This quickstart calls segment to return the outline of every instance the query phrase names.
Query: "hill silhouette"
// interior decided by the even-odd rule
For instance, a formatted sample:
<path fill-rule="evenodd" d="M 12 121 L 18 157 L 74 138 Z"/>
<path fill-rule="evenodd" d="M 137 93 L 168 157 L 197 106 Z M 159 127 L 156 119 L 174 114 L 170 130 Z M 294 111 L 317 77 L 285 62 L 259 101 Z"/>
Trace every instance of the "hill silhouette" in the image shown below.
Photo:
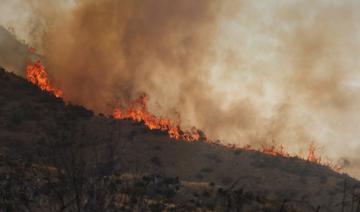
<path fill-rule="evenodd" d="M 284 158 L 242 149 L 235 149 L 204 141 L 188 142 L 173 139 L 160 130 L 150 130 L 144 124 L 128 120 L 117 120 L 102 114 L 95 114 L 82 106 L 74 105 L 41 90 L 24 79 L 0 68 L 0 211 L 191 211 L 199 210 L 220 211 L 360 211 L 360 183 L 346 174 L 340 174 L 327 167 L 296 158 Z"/>

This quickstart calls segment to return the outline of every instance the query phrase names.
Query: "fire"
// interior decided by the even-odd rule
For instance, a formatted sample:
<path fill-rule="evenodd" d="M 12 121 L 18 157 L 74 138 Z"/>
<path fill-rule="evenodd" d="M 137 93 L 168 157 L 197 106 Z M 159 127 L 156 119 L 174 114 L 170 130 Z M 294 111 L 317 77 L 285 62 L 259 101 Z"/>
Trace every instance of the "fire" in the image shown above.
<path fill-rule="evenodd" d="M 200 138 L 207 139 L 195 128 L 193 128 L 189 131 L 182 131 L 178 123 L 165 118 L 157 117 L 148 111 L 147 107 L 148 99 L 149 99 L 147 95 L 143 94 L 138 98 L 131 102 L 128 108 L 122 110 L 119 108 L 114 108 L 112 116 L 116 119 L 129 119 L 138 122 L 143 122 L 150 130 L 157 129 L 168 133 L 170 137 L 180 140 L 189 141 L 191 142 L 200 140 Z M 49 79 L 49 77 L 44 67 L 39 60 L 33 64 L 29 64 L 26 69 L 27 80 L 41 88 L 43 90 L 53 94 L 54 95 L 59 98 L 63 95 L 61 90 L 53 87 Z M 283 145 L 278 146 L 274 145 L 268 146 L 263 145 L 261 148 L 255 149 L 250 145 L 247 145 L 242 148 L 248 150 L 259 151 L 266 154 L 288 158 L 292 157 L 285 149 Z M 324 165 L 338 171 L 342 168 L 330 161 L 322 161 L 320 156 L 316 155 L 316 148 L 311 144 L 308 149 L 307 157 L 298 157 L 310 162 Z M 231 148 L 238 148 L 235 146 L 228 146 Z"/>
<path fill-rule="evenodd" d="M 312 163 L 319 164 L 326 166 L 336 171 L 339 171 L 343 168 L 337 164 L 329 160 L 322 160 L 321 156 L 316 153 L 316 149 L 314 145 L 310 144 L 308 148 L 308 150 L 306 156 L 302 156 L 296 155 L 295 157 L 308 161 Z M 294 157 L 294 155 L 290 155 L 285 149 L 283 145 L 278 146 L 274 145 L 269 146 L 263 145 L 259 148 L 255 148 L 248 144 L 241 148 L 250 151 L 258 151 L 269 155 L 282 157 L 287 158 Z"/>
<path fill-rule="evenodd" d="M 33 64 L 29 64 L 26 69 L 26 72 L 27 80 L 41 88 L 43 90 L 53 94 L 57 97 L 62 97 L 62 91 L 56 88 L 54 88 L 50 82 L 48 75 L 44 67 L 41 63 L 40 61 L 37 61 Z"/>
<path fill-rule="evenodd" d="M 307 160 L 315 163 L 321 163 L 321 157 L 316 155 L 315 153 L 315 149 L 314 145 L 310 145 L 308 149 L 308 151 Z"/>
<path fill-rule="evenodd" d="M 274 146 L 276 145 L 270 145 L 272 146 L 268 147 L 264 145 L 263 145 L 260 150 L 262 152 L 270 155 L 277 156 L 286 157 L 290 157 L 290 156 L 286 151 L 283 145 L 281 145 L 278 147 Z"/>
<path fill-rule="evenodd" d="M 180 129 L 179 125 L 169 120 L 171 119 L 160 118 L 150 113 L 147 109 L 148 96 L 142 95 L 130 104 L 129 108 L 123 111 L 116 107 L 113 112 L 113 117 L 116 119 L 130 119 L 139 122 L 143 122 L 150 129 L 157 129 L 168 132 L 169 136 L 176 139 L 181 139 L 187 141 L 196 141 L 200 140 L 200 134 L 197 129 L 193 128 L 189 131 L 184 131 Z M 26 75 L 28 80 L 39 87 L 43 90 L 53 94 L 59 98 L 63 95 L 61 90 L 53 87 L 49 79 L 48 74 L 43 66 L 40 61 L 37 61 L 33 64 L 29 64 L 26 69 Z"/>
<path fill-rule="evenodd" d="M 199 131 L 195 128 L 193 128 L 189 131 L 184 131 L 180 129 L 179 124 L 173 122 L 169 119 L 157 117 L 149 112 L 147 108 L 148 99 L 147 95 L 143 94 L 138 98 L 131 102 L 128 108 L 122 111 L 120 108 L 115 108 L 113 112 L 113 117 L 116 119 L 130 119 L 139 122 L 143 122 L 150 129 L 157 129 L 168 132 L 169 136 L 173 138 L 188 141 L 197 141 L 201 138 Z"/>

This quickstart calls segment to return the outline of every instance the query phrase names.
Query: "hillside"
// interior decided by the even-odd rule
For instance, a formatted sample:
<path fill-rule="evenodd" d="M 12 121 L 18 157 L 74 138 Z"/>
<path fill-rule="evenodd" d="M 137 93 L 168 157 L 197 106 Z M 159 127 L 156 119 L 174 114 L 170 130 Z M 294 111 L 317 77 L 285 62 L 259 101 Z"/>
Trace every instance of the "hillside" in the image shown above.
<path fill-rule="evenodd" d="M 1 45 L 0 52 L 1 55 L 0 60 L 0 64 L 9 71 L 19 74 L 22 74 L 23 70 L 25 70 L 27 62 L 31 59 L 38 59 L 43 58 L 34 52 L 30 51 L 28 46 L 21 42 L 15 37 L 14 32 L 11 32 L 7 29 L 0 25 L 0 47 Z M 11 50 L 11 54 L 7 53 Z"/>
<path fill-rule="evenodd" d="M 360 196 L 359 189 L 360 183 L 346 174 L 339 174 L 326 167 L 296 158 L 285 158 L 267 155 L 259 152 L 228 148 L 217 144 L 210 144 L 206 142 L 184 142 L 169 138 L 166 133 L 156 130 L 150 130 L 142 124 L 127 120 L 116 120 L 101 114 L 97 115 L 83 107 L 70 104 L 43 91 L 22 78 L 0 69 L 0 211 L 67 211 L 106 211 L 161 211 L 166 209 L 176 211 L 191 211 L 197 209 L 216 211 L 339 211 L 359 211 Z"/>

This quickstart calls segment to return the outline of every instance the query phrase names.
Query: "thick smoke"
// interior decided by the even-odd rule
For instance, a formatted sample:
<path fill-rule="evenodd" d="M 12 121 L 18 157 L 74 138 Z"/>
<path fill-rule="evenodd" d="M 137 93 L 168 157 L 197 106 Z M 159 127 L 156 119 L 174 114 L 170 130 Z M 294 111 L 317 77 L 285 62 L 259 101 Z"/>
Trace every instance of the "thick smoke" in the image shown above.
<path fill-rule="evenodd" d="M 43 59 L 40 55 L 30 50 L 34 48 L 40 51 L 42 44 L 42 37 L 55 20 L 63 15 L 69 10 L 72 0 L 55 1 L 51 0 L 44 0 L 40 1 L 36 0 L 1 0 L 0 15 L 0 65 L 8 70 L 23 76 L 26 65 L 32 60 Z"/>
<path fill-rule="evenodd" d="M 211 53 L 211 48 L 216 27 L 215 21 L 216 7 L 216 2 L 209 0 L 194 1 L 190 0 L 178 0 L 174 1 L 162 0 L 124 0 L 120 1 L 110 0 L 103 1 L 80 1 L 77 6 L 69 16 L 60 18 L 49 31 L 45 34 L 43 50 L 47 58 L 48 67 L 52 72 L 59 86 L 63 89 L 65 97 L 70 100 L 84 104 L 98 111 L 107 112 L 111 111 L 115 103 L 125 105 L 132 99 L 136 98 L 140 92 L 146 92 L 155 100 L 162 95 L 166 98 L 176 95 L 176 99 L 172 99 L 170 103 L 178 105 L 175 101 L 180 101 L 179 94 L 184 98 L 189 94 L 188 90 L 196 84 L 202 84 L 199 80 L 206 72 L 205 65 Z"/>
<path fill-rule="evenodd" d="M 309 144 L 314 143 L 329 159 L 351 161 L 347 168 L 355 175 L 360 176 L 356 171 L 359 158 L 356 153 L 360 150 L 357 140 L 360 130 L 360 116 L 356 115 L 360 104 L 360 98 L 357 94 L 360 89 L 360 61 L 356 58 L 360 51 L 360 3 L 354 0 L 336 1 L 291 1 L 269 2 L 230 0 L 221 1 L 207 0 L 103 0 L 81 0 L 58 4 L 45 4 L 33 0 L 28 2 L 35 25 L 36 36 L 28 36 L 28 42 L 34 42 L 46 59 L 46 65 L 58 87 L 63 90 L 66 100 L 82 104 L 99 112 L 110 113 L 114 106 L 125 106 L 143 91 L 150 96 L 150 111 L 158 115 L 181 119 L 183 127 L 195 126 L 203 130 L 212 139 L 219 139 L 223 142 L 243 145 L 282 144 L 293 153 L 305 153 Z"/>

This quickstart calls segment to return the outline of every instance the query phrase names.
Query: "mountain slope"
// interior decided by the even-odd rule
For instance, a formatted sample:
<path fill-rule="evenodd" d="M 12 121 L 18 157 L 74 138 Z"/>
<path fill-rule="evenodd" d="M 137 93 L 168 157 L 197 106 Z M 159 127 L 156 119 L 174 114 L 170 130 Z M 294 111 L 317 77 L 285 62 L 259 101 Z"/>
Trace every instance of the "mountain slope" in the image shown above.
<path fill-rule="evenodd" d="M 101 203 L 91 204 L 95 197 L 85 195 L 89 188 L 98 189 L 98 180 L 100 179 L 103 190 L 107 191 L 119 183 L 113 179 L 121 179 L 122 184 L 132 185 L 119 193 L 131 197 L 130 193 L 139 195 L 136 185 L 140 184 L 143 204 L 149 205 L 150 199 L 156 202 L 156 208 L 146 207 L 154 211 L 169 207 L 182 211 L 194 210 L 194 208 L 204 208 L 210 210 L 223 210 L 236 207 L 244 210 L 305 211 L 338 211 L 342 208 L 354 211 L 359 208 L 358 181 L 344 174 L 337 173 L 326 167 L 295 158 L 285 158 L 272 156 L 257 152 L 238 149 L 230 149 L 217 144 L 202 142 L 189 143 L 171 139 L 166 133 L 156 130 L 150 130 L 142 124 L 127 120 L 117 120 L 101 115 L 95 115 L 90 111 L 82 107 L 64 103 L 62 100 L 42 91 L 27 81 L 15 75 L 8 73 L 0 69 L 0 156 L 2 162 L 0 165 L 1 207 L 18 211 L 27 207 L 17 208 L 12 204 L 25 205 L 29 202 L 40 211 L 47 207 L 43 202 L 51 201 L 51 193 L 55 196 L 60 192 L 53 186 L 73 187 L 76 192 L 64 191 L 59 205 L 63 204 L 63 211 L 69 211 L 84 204 L 84 211 L 94 211 Z M 125 205 L 114 204 L 112 208 L 131 209 L 135 205 L 126 197 Z M 164 185 L 165 196 L 158 189 Z M 25 193 L 28 198 L 16 200 Z M 26 192 L 31 186 L 31 199 Z M 33 181 L 37 179 L 36 183 L 29 185 L 24 183 Z M 173 195 L 167 196 L 171 189 L 175 190 Z M 64 202 L 69 202 L 75 206 L 70 207 Z M 74 194 L 73 201 L 67 198 Z M 141 207 L 137 199 L 137 207 Z M 16 185 L 25 184 L 20 188 Z M 61 186 L 60 182 L 68 184 Z"/>

